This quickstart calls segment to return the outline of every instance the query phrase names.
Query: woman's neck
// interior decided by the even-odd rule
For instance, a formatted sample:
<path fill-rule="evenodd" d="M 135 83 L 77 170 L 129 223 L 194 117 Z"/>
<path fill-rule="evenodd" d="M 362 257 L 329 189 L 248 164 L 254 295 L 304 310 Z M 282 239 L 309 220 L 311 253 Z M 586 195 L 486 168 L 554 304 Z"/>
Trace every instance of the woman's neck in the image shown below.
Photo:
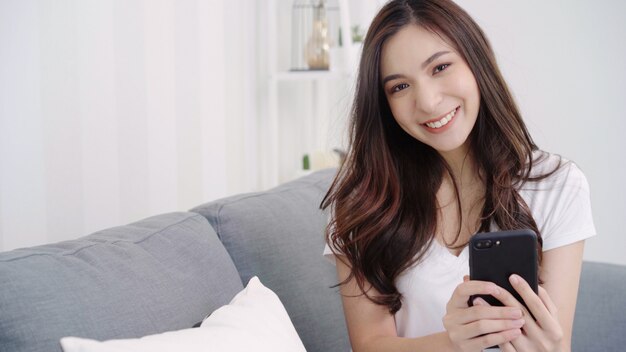
<path fill-rule="evenodd" d="M 436 235 L 441 243 L 447 246 L 455 246 L 467 243 L 468 239 L 480 228 L 480 219 L 485 197 L 485 185 L 480 173 L 480 168 L 469 148 L 464 150 L 460 148 L 452 152 L 440 153 L 450 168 L 451 174 L 445 173 L 441 186 L 437 193 L 438 211 L 438 222 Z M 451 253 L 458 256 L 461 250 L 460 248 L 450 249 Z M 458 188 L 458 195 L 455 191 L 454 182 Z M 456 204 L 460 205 L 459 209 Z"/>
<path fill-rule="evenodd" d="M 440 152 L 440 154 L 449 166 L 452 174 L 448 176 L 453 177 L 459 187 L 462 188 L 473 185 L 480 179 L 479 168 L 472 152 L 468 145 L 463 145 L 463 146 L 452 151 L 444 152 Z M 445 177 L 448 181 L 452 181 L 446 177 Z"/>

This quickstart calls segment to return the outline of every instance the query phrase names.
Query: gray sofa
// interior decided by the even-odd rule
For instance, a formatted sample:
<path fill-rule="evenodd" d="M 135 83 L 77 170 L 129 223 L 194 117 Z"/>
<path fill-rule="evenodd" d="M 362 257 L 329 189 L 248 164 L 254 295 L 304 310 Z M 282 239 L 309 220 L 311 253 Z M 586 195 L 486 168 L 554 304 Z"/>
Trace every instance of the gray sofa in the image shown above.
<path fill-rule="evenodd" d="M 317 208 L 331 181 L 335 170 L 324 170 L 264 192 L 239 195 L 204 204 L 185 212 L 158 215 L 129 225 L 104 230 L 76 240 L 0 253 L 0 352 L 60 351 L 59 338 L 70 335 L 97 339 L 128 338 L 192 327 L 215 309 L 229 302 L 251 277 L 256 276 L 280 297 L 308 351 L 349 351 L 349 344 L 338 290 L 330 287 L 336 283 L 335 268 L 322 257 L 323 231 L 327 216 Z M 626 299 L 626 269 L 620 266 L 585 262 L 574 329 L 574 351 L 623 351 L 626 346 Z"/>

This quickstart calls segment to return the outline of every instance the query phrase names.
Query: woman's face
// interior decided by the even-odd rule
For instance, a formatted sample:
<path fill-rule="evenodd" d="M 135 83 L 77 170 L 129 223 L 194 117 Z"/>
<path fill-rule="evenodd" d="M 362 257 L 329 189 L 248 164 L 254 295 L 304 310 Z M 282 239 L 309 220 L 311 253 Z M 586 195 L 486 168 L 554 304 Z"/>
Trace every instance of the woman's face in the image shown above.
<path fill-rule="evenodd" d="M 468 147 L 468 137 L 475 123 L 479 109 L 480 95 L 476 81 L 469 67 L 455 49 L 435 34 L 415 24 L 406 26 L 387 40 L 382 49 L 381 66 L 381 78 L 385 94 L 394 118 L 404 131 L 418 140 L 432 147 L 442 154 L 458 151 L 466 151 Z"/>

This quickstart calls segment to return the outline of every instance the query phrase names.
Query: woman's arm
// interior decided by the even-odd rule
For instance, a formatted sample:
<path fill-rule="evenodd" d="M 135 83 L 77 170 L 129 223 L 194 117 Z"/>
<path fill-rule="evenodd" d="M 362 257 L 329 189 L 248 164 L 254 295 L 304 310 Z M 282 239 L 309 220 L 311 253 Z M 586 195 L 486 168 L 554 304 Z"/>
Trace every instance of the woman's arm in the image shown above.
<path fill-rule="evenodd" d="M 521 316 L 519 309 L 506 307 L 467 307 L 466 303 L 471 295 L 478 294 L 487 294 L 496 286 L 489 283 L 476 281 L 472 282 L 464 282 L 458 286 L 448 305 L 448 315 L 444 318 L 447 328 L 451 327 L 454 332 L 456 344 L 450 339 L 449 331 L 417 338 L 403 338 L 397 336 L 394 317 L 385 306 L 377 305 L 362 295 L 356 281 L 353 279 L 340 287 L 350 340 L 354 352 L 383 351 L 467 351 L 479 351 L 489 346 L 495 345 L 509 341 L 518 336 L 519 328 L 510 326 L 514 320 L 511 314 L 516 312 Z M 341 283 L 349 276 L 350 268 L 341 260 L 346 261 L 345 256 L 336 260 L 338 277 Z M 367 283 L 368 294 L 374 295 L 379 293 Z"/>
<path fill-rule="evenodd" d="M 382 351 L 419 351 L 420 349 L 434 351 L 453 351 L 452 346 L 445 333 L 438 334 L 419 339 L 398 338 L 394 317 L 385 306 L 374 304 L 362 294 L 354 278 L 344 285 L 340 286 L 345 316 L 353 352 Z M 342 282 L 349 276 L 350 267 L 345 264 L 346 259 L 343 257 L 336 260 L 338 279 Z M 367 283 L 368 294 L 375 295 L 379 293 Z"/>
<path fill-rule="evenodd" d="M 584 246 L 584 241 L 578 241 L 578 242 L 544 252 L 540 276 L 544 283 L 542 285 L 556 306 L 558 318 L 563 332 L 563 337 L 561 345 L 564 351 L 571 351 L 571 343 L 572 329 L 582 264 L 582 258 Z"/>

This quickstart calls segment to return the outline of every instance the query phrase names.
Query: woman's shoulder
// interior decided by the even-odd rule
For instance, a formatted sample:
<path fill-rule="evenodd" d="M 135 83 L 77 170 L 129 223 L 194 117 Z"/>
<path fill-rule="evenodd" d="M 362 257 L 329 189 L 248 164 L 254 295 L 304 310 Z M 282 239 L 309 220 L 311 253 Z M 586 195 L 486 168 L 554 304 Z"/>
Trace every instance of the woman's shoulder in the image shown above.
<path fill-rule="evenodd" d="M 536 153 L 536 158 L 532 168 L 530 177 L 536 177 L 524 183 L 520 193 L 533 213 L 533 217 L 544 240 L 543 249 L 545 251 L 572 243 L 596 235 L 591 210 L 589 185 L 583 171 L 572 161 L 557 155 L 544 152 Z"/>
<path fill-rule="evenodd" d="M 540 150 L 533 151 L 533 161 L 529 176 L 532 179 L 538 179 L 537 182 L 551 185 L 552 186 L 564 186 L 588 189 L 588 185 L 587 180 L 583 172 L 575 162 L 559 155 Z"/>

